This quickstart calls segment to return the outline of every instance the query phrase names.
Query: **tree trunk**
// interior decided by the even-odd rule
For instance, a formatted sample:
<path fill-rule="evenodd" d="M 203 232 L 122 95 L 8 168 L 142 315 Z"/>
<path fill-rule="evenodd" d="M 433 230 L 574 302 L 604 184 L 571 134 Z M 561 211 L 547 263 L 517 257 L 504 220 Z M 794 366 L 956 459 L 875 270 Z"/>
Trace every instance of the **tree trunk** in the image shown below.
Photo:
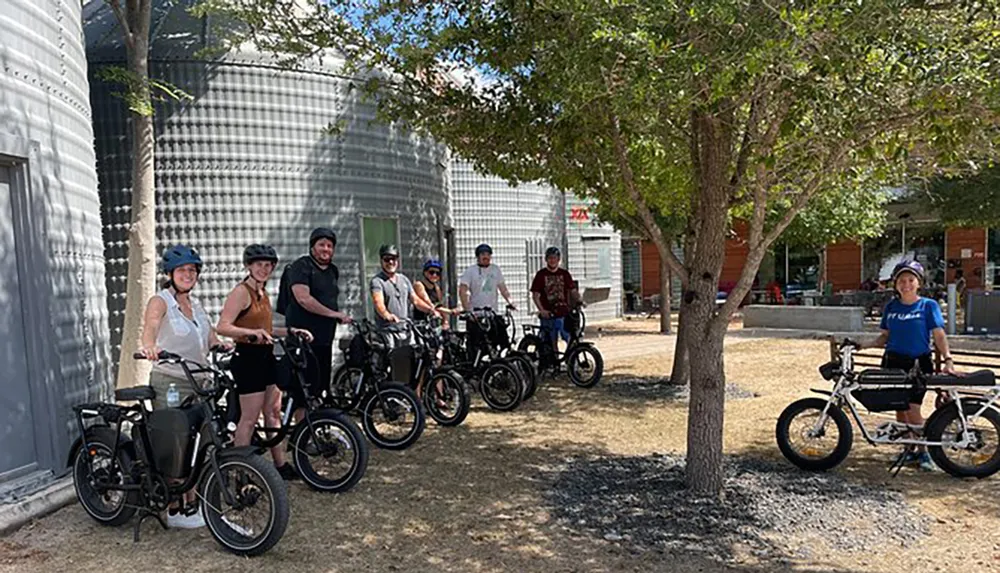
<path fill-rule="evenodd" d="M 685 320 L 682 306 L 678 314 L 678 326 L 674 352 L 672 369 L 669 380 L 669 383 L 673 385 L 687 385 L 690 381 L 690 364 L 686 341 L 687 335 L 684 325 Z"/>
<path fill-rule="evenodd" d="M 697 158 L 696 168 L 697 192 L 693 223 L 694 237 L 693 258 L 684 258 L 688 276 L 681 312 L 690 362 L 690 395 L 688 420 L 686 480 L 688 488 L 696 495 L 720 496 L 723 478 L 722 458 L 725 379 L 723 365 L 723 341 L 728 325 L 728 317 L 720 316 L 716 301 L 720 276 L 724 262 L 730 191 L 727 173 L 732 160 L 732 114 L 719 108 L 710 110 L 697 110 L 692 113 L 693 151 Z"/>
<path fill-rule="evenodd" d="M 671 282 L 670 269 L 668 264 L 661 256 L 659 265 L 660 269 L 660 333 L 665 334 L 671 333 L 672 324 L 671 323 Z"/>
<path fill-rule="evenodd" d="M 143 327 L 144 307 L 155 291 L 156 272 L 155 231 L 154 146 L 153 119 L 151 115 L 133 112 L 131 116 L 132 130 L 132 180 L 131 223 L 129 231 L 126 301 L 116 388 L 148 384 L 150 362 L 133 360 L 132 356 L 138 348 Z M 130 17 L 134 40 L 134 48 L 128 51 L 129 70 L 140 80 L 137 87 L 141 101 L 149 102 L 148 73 L 148 2 L 143 2 L 147 13 Z"/>
<path fill-rule="evenodd" d="M 721 493 L 723 477 L 723 437 L 725 390 L 725 380 L 723 356 L 723 339 L 725 331 L 715 332 L 703 318 L 706 314 L 703 303 L 692 309 L 694 316 L 685 318 L 683 327 L 688 333 L 688 350 L 690 357 L 690 394 L 687 443 L 687 462 L 686 479 L 688 487 L 697 494 L 712 496 L 717 496 Z"/>

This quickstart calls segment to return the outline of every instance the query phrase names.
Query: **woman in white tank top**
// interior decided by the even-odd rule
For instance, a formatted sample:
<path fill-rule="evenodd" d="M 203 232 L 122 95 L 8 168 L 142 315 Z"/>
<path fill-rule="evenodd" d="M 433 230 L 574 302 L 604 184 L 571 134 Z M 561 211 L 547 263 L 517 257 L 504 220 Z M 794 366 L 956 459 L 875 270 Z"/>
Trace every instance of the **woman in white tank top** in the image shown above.
<path fill-rule="evenodd" d="M 207 363 L 208 349 L 220 343 L 208 317 L 201 305 L 190 293 L 197 283 L 203 262 L 197 252 L 183 244 L 166 249 L 162 259 L 162 268 L 167 277 L 164 288 L 148 301 L 145 311 L 141 353 L 149 360 L 155 360 L 161 350 L 175 353 L 186 359 L 202 364 Z M 193 392 L 180 365 L 165 365 L 155 364 L 150 377 L 150 384 L 156 391 L 154 408 L 166 408 L 166 395 L 169 384 L 175 384 L 183 399 Z M 167 522 L 170 527 L 194 528 L 206 525 L 199 513 L 190 509 L 198 509 L 194 491 L 185 492 L 185 505 L 188 511 L 175 507 L 168 508 Z"/>

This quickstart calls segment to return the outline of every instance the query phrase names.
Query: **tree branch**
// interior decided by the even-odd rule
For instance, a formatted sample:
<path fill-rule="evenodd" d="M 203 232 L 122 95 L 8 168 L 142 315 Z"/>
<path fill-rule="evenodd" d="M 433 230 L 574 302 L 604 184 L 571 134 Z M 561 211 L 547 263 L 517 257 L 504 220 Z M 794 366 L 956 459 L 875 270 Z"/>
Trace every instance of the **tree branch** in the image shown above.
<path fill-rule="evenodd" d="M 126 9 L 122 7 L 120 0 L 106 0 L 111 8 L 123 32 L 123 37 L 127 48 L 131 50 L 134 46 L 134 36 L 130 26 Z"/>
<path fill-rule="evenodd" d="M 620 128 L 620 122 L 618 116 L 609 109 L 608 114 L 612 130 L 612 136 L 616 155 L 625 189 L 635 204 L 637 212 L 659 253 L 662 260 L 666 262 L 672 271 L 678 275 L 683 283 L 687 282 L 687 273 L 683 266 L 674 254 L 649 208 L 636 185 L 634 175 L 628 160 L 628 152 Z"/>

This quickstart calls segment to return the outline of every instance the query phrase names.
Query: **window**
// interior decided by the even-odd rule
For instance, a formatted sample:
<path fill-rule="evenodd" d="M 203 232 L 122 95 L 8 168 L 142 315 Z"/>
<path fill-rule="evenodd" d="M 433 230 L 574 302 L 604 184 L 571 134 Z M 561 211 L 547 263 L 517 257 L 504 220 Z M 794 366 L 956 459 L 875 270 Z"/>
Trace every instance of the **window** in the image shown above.
<path fill-rule="evenodd" d="M 402 251 L 399 239 L 398 219 L 392 218 L 367 217 L 361 216 L 362 258 L 362 288 L 364 304 L 368 318 L 374 318 L 372 305 L 370 301 L 369 283 L 372 277 L 380 271 L 379 248 L 385 244 L 394 244 Z"/>
<path fill-rule="evenodd" d="M 1000 230 L 991 228 L 988 232 L 987 253 L 987 258 L 984 277 L 987 283 L 987 287 L 996 287 L 1000 286 Z"/>
<path fill-rule="evenodd" d="M 611 249 L 610 245 L 600 245 L 597 250 L 597 273 L 595 278 L 601 281 L 610 281 L 611 277 Z"/>

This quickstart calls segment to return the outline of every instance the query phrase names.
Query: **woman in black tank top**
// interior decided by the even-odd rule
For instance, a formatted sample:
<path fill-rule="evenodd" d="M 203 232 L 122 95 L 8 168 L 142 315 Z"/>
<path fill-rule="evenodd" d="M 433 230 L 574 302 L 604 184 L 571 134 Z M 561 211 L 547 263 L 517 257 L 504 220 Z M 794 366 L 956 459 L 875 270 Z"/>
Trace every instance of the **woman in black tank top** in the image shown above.
<path fill-rule="evenodd" d="M 449 309 L 441 307 L 444 303 L 443 298 L 443 292 L 440 285 L 442 270 L 442 264 L 436 259 L 429 259 L 424 263 L 423 270 L 423 276 L 418 280 L 414 282 L 414 290 L 416 295 L 432 305 L 440 311 L 438 312 L 448 313 Z M 413 308 L 413 320 L 426 320 L 429 315 L 415 308 Z"/>

